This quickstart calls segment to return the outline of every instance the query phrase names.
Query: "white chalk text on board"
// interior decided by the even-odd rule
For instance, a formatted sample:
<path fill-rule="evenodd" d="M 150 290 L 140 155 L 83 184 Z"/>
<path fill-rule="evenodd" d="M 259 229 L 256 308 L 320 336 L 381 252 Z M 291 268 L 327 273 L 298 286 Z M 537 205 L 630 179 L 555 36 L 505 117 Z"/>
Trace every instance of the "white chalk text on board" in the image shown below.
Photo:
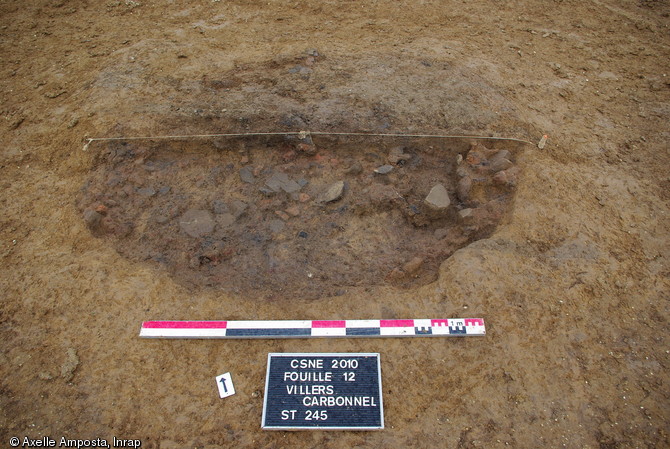
<path fill-rule="evenodd" d="M 383 428 L 383 412 L 379 354 L 286 354 L 269 354 L 262 428 L 267 429 L 299 430 L 304 429 L 351 429 L 366 430 Z"/>

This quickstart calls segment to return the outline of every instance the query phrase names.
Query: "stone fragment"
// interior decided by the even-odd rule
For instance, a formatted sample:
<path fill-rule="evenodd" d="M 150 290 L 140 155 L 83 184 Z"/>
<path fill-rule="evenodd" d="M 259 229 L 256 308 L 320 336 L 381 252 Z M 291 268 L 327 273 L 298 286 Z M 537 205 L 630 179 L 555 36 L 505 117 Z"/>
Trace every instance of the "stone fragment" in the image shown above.
<path fill-rule="evenodd" d="M 461 179 L 458 183 L 457 188 L 457 195 L 460 201 L 465 202 L 469 201 L 472 184 L 472 179 L 469 175 Z"/>
<path fill-rule="evenodd" d="M 505 186 L 512 187 L 516 185 L 519 171 L 517 167 L 513 167 L 506 170 L 500 171 L 494 175 L 493 180 L 494 183 Z"/>
<path fill-rule="evenodd" d="M 411 159 L 411 155 L 404 152 L 404 148 L 401 146 L 395 147 L 390 150 L 388 155 L 387 160 L 389 164 L 396 165 L 400 163 L 405 162 Z"/>
<path fill-rule="evenodd" d="M 397 267 L 396 267 L 387 275 L 386 279 L 390 281 L 397 281 L 403 278 L 404 278 L 405 274 L 404 271 Z"/>
<path fill-rule="evenodd" d="M 274 212 L 276 213 L 275 214 L 283 220 L 285 221 L 289 220 L 290 217 L 286 212 L 278 210 Z"/>
<path fill-rule="evenodd" d="M 485 155 L 481 152 L 474 150 L 470 150 L 467 155 L 465 159 L 465 160 L 468 164 L 472 166 L 476 165 L 480 165 L 486 161 L 486 159 Z"/>
<path fill-rule="evenodd" d="M 290 162 L 296 159 L 297 155 L 296 151 L 292 150 L 288 150 L 283 153 L 281 157 L 284 162 Z"/>
<path fill-rule="evenodd" d="M 235 216 L 233 214 L 229 213 L 224 213 L 217 216 L 216 220 L 218 224 L 221 228 L 226 228 L 232 225 L 236 220 Z"/>
<path fill-rule="evenodd" d="M 464 165 L 459 165 L 456 170 L 457 175 L 462 178 L 467 176 L 470 174 L 470 170 Z"/>
<path fill-rule="evenodd" d="M 511 168 L 514 164 L 509 160 L 505 158 L 498 158 L 491 162 L 490 167 L 489 165 L 490 170 L 494 173 Z"/>
<path fill-rule="evenodd" d="M 284 221 L 276 219 L 269 221 L 269 229 L 274 233 L 278 233 L 282 231 L 284 229 L 285 225 Z"/>
<path fill-rule="evenodd" d="M 355 176 L 361 173 L 363 169 L 361 164 L 357 161 L 356 160 L 344 173 Z"/>
<path fill-rule="evenodd" d="M 246 167 L 242 167 L 239 171 L 239 174 L 240 178 L 243 182 L 252 184 L 255 182 L 255 178 L 253 172 L 253 167 L 248 166 L 244 166 Z"/>
<path fill-rule="evenodd" d="M 448 193 L 445 187 L 441 184 L 438 184 L 433 187 L 424 201 L 427 205 L 433 209 L 440 210 L 444 210 L 450 205 L 450 201 Z"/>
<path fill-rule="evenodd" d="M 369 202 L 377 206 L 380 206 L 391 203 L 402 198 L 400 194 L 397 192 L 393 186 L 374 183 L 368 190 Z"/>
<path fill-rule="evenodd" d="M 511 153 L 507 150 L 501 150 L 497 152 L 494 155 L 489 158 L 489 162 L 492 163 L 497 160 L 500 159 L 506 159 L 511 160 Z"/>
<path fill-rule="evenodd" d="M 95 231 L 99 229 L 103 215 L 93 210 L 88 210 L 84 211 L 83 217 L 85 222 L 91 231 Z"/>
<path fill-rule="evenodd" d="M 262 186 L 264 187 L 259 188 L 259 190 L 264 196 L 268 197 L 272 196 L 276 194 L 276 192 L 270 188 L 266 186 Z"/>
<path fill-rule="evenodd" d="M 213 209 L 215 214 L 221 214 L 228 213 L 229 209 L 225 202 L 220 200 L 214 200 L 212 204 Z"/>
<path fill-rule="evenodd" d="M 441 240 L 442 239 L 448 235 L 448 230 L 445 228 L 439 228 L 434 231 L 434 236 L 437 240 Z"/>
<path fill-rule="evenodd" d="M 384 175 L 389 173 L 393 170 L 393 166 L 391 165 L 382 165 L 374 170 L 375 173 Z"/>
<path fill-rule="evenodd" d="M 297 206 L 291 206 L 284 211 L 291 216 L 295 217 L 300 215 L 301 212 L 299 207 Z"/>
<path fill-rule="evenodd" d="M 463 219 L 466 219 L 472 217 L 473 213 L 473 209 L 469 208 L 465 208 L 467 209 L 463 209 L 458 212 L 460 217 Z"/>
<path fill-rule="evenodd" d="M 305 193 L 300 193 L 298 197 L 298 200 L 302 203 L 304 203 L 310 200 L 311 199 L 310 195 L 309 195 Z"/>
<path fill-rule="evenodd" d="M 139 194 L 146 197 L 151 197 L 155 195 L 156 194 L 156 190 L 151 187 L 144 187 L 138 189 L 137 192 Z"/>
<path fill-rule="evenodd" d="M 234 200 L 231 204 L 229 209 L 236 219 L 240 217 L 245 212 L 248 207 L 247 203 L 244 202 L 240 200 Z"/>
<path fill-rule="evenodd" d="M 289 193 L 293 193 L 298 191 L 302 188 L 298 183 L 290 179 L 288 175 L 284 173 L 279 172 L 275 172 L 266 182 L 266 187 L 277 193 L 283 190 L 284 192 Z"/>
<path fill-rule="evenodd" d="M 337 181 L 329 186 L 322 194 L 319 201 L 326 203 L 335 201 L 341 198 L 343 194 L 345 185 L 344 181 Z"/>
<path fill-rule="evenodd" d="M 296 147 L 297 151 L 303 153 L 310 155 L 314 155 L 317 151 L 315 145 L 310 143 L 299 143 Z"/>
<path fill-rule="evenodd" d="M 192 237 L 197 238 L 210 234 L 213 230 L 216 223 L 208 211 L 199 209 L 191 209 L 186 211 L 179 220 L 179 224 L 182 230 Z"/>
<path fill-rule="evenodd" d="M 309 68 L 301 65 L 297 65 L 288 70 L 288 71 L 293 74 L 297 74 L 307 77 L 312 71 L 313 70 Z"/>

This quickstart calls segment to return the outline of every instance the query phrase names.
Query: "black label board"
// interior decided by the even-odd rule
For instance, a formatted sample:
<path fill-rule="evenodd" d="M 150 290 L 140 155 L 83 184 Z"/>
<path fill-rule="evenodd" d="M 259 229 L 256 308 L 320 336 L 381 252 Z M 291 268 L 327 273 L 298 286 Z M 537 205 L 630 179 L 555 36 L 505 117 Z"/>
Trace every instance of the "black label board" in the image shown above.
<path fill-rule="evenodd" d="M 383 429 L 384 425 L 379 353 L 269 353 L 262 422 L 262 429 L 291 430 L 321 429 L 330 430 L 362 430 Z"/>

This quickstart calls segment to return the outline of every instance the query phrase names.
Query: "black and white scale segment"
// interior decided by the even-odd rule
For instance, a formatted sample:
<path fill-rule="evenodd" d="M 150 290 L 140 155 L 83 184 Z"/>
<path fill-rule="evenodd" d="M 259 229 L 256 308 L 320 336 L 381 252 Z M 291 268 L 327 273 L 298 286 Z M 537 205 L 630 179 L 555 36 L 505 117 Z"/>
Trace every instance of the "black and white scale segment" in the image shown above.
<path fill-rule="evenodd" d="M 383 407 L 381 384 L 380 357 L 378 353 L 269 353 L 262 422 L 262 428 L 270 430 L 375 430 L 384 428 Z"/>

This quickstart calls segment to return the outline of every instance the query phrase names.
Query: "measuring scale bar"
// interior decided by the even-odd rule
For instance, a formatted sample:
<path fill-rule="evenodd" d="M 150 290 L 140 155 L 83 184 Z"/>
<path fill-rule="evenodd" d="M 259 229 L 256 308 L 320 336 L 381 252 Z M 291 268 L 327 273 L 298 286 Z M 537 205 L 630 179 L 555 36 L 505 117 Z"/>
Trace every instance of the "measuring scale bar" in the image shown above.
<path fill-rule="evenodd" d="M 214 338 L 237 339 L 262 338 L 317 338 L 338 337 L 342 338 L 371 337 L 417 337 L 484 336 L 486 332 L 483 318 L 457 318 L 453 319 L 404 319 L 382 320 L 306 320 L 302 321 L 282 320 L 258 321 L 149 321 L 143 322 L 139 337 L 150 338 Z"/>

